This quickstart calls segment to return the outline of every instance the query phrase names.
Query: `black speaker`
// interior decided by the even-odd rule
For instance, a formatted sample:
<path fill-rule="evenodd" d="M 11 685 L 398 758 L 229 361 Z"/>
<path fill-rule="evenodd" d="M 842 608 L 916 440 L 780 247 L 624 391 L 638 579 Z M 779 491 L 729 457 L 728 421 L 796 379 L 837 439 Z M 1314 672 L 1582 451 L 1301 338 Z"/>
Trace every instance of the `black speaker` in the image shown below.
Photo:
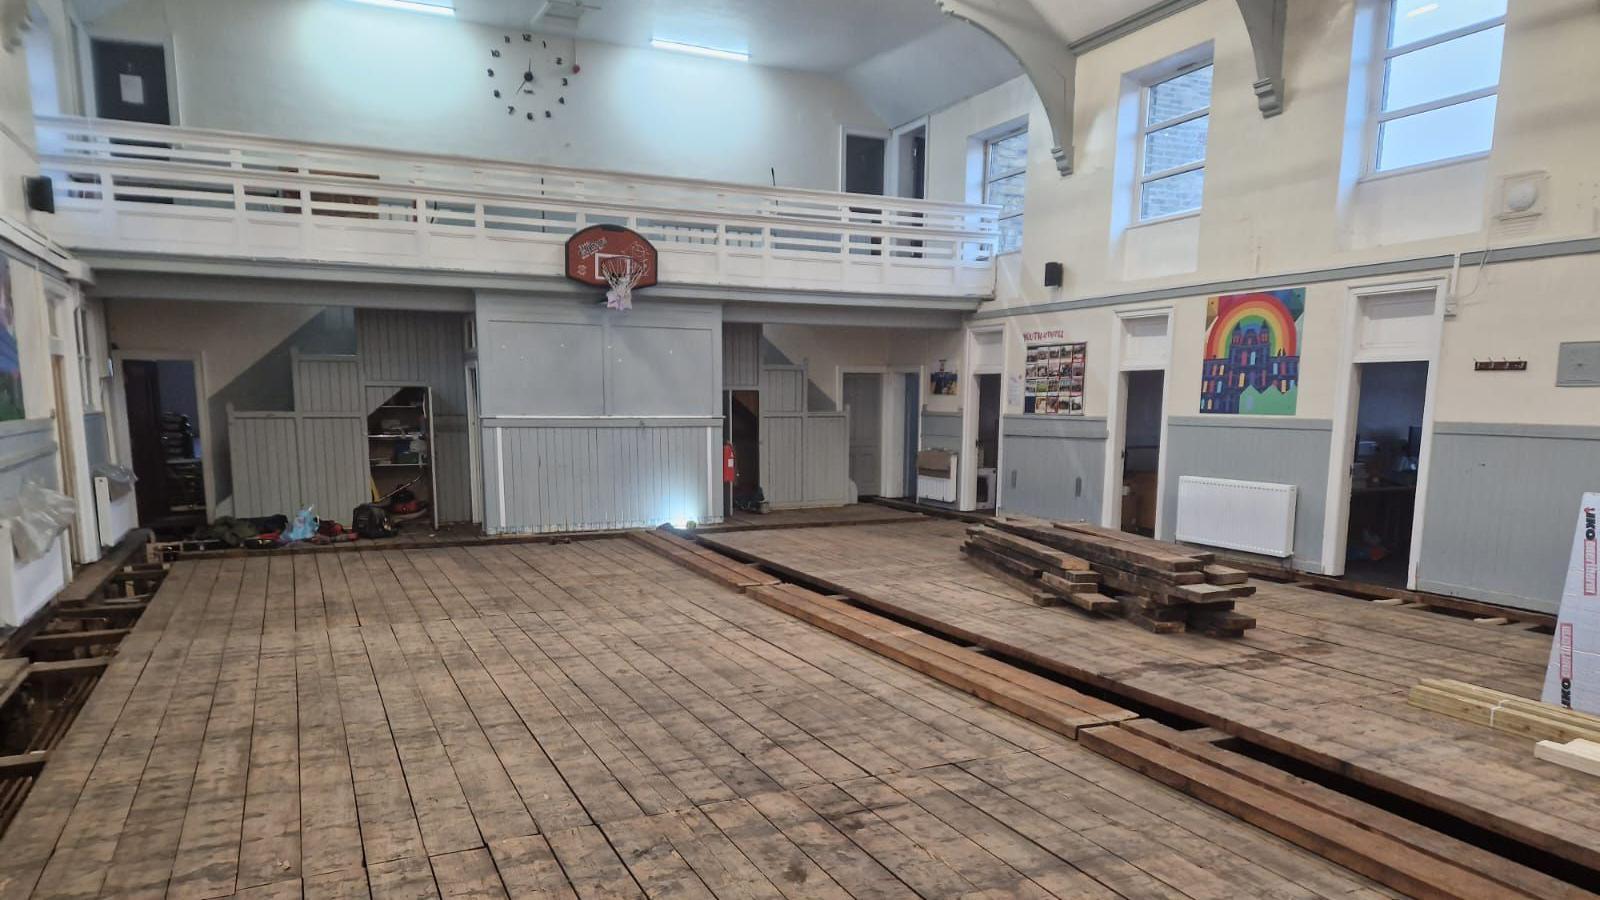
<path fill-rule="evenodd" d="M 25 177 L 24 182 L 26 201 L 31 210 L 53 214 L 55 210 L 54 196 L 52 179 L 47 176 Z"/>
<path fill-rule="evenodd" d="M 1045 264 L 1044 277 L 1044 285 L 1047 287 L 1061 287 L 1064 282 L 1064 267 L 1062 263 L 1058 262 L 1048 262 Z"/>

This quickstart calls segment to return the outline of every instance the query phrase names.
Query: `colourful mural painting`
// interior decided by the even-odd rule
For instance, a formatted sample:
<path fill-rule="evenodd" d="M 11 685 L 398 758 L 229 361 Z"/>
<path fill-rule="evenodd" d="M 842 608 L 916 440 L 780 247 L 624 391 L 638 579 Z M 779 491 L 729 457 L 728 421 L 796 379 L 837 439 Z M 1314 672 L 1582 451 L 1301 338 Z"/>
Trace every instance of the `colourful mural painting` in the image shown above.
<path fill-rule="evenodd" d="M 20 419 L 25 417 L 18 346 L 11 298 L 7 257 L 0 255 L 0 421 Z"/>
<path fill-rule="evenodd" d="M 1201 414 L 1295 415 L 1297 405 L 1299 354 L 1305 298 L 1304 288 L 1216 296 L 1209 299 L 1200 406 Z"/>

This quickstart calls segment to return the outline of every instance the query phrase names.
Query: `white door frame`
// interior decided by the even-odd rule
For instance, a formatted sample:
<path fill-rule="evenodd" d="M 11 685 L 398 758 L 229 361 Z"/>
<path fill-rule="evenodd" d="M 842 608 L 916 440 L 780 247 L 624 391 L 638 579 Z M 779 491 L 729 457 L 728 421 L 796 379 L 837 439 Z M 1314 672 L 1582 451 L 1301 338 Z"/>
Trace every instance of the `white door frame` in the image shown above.
<path fill-rule="evenodd" d="M 901 184 L 906 174 L 900 168 L 900 147 L 903 140 L 921 129 L 923 133 L 924 143 L 923 170 L 924 174 L 924 185 L 926 189 L 926 176 L 928 171 L 926 151 L 930 117 L 924 116 L 891 130 L 886 148 L 886 168 L 885 191 L 888 196 L 906 197 L 902 189 L 909 188 L 909 184 Z"/>
<path fill-rule="evenodd" d="M 1103 527 L 1120 529 L 1124 465 L 1123 452 L 1126 435 L 1127 373 L 1135 371 L 1159 371 L 1163 373 L 1162 409 L 1157 468 L 1157 500 L 1155 530 L 1159 538 L 1166 515 L 1164 490 L 1167 476 L 1168 454 L 1169 401 L 1171 394 L 1170 372 L 1173 344 L 1173 307 L 1168 305 L 1117 312 L 1110 341 L 1112 378 L 1109 385 L 1107 442 L 1101 517 Z M 1123 360 L 1127 324 L 1133 320 L 1163 318 L 1166 324 L 1165 358 L 1159 366 Z"/>
<path fill-rule="evenodd" d="M 1341 357 L 1335 378 L 1336 392 L 1324 525 L 1322 561 L 1324 575 L 1341 576 L 1345 572 L 1348 522 L 1352 484 L 1351 469 L 1354 459 L 1354 436 L 1359 407 L 1361 364 L 1387 362 L 1423 362 L 1428 365 L 1406 587 L 1415 590 L 1422 542 L 1435 422 L 1436 399 L 1446 304 L 1444 278 L 1351 286 L 1344 301 Z M 1433 292 L 1432 331 L 1424 351 L 1364 352 L 1360 351 L 1361 321 L 1364 301 L 1425 292 Z"/>
<path fill-rule="evenodd" d="M 472 521 L 481 526 L 484 522 L 484 483 L 482 467 L 482 442 L 479 405 L 481 396 L 481 385 L 477 379 L 481 374 L 477 358 L 465 362 L 464 374 L 467 397 L 467 424 Z"/>
<path fill-rule="evenodd" d="M 214 487 L 215 447 L 212 441 L 209 408 L 210 395 L 205 382 L 205 351 L 189 351 L 116 349 L 111 354 L 113 365 L 112 408 L 113 436 L 117 443 L 117 458 L 132 464 L 131 447 L 126 407 L 126 396 L 123 363 L 128 360 L 139 361 L 187 361 L 193 364 L 195 376 L 195 388 L 199 418 L 199 434 L 202 450 L 201 460 L 203 485 L 206 496 L 206 514 L 208 523 L 215 519 L 218 500 Z"/>
<path fill-rule="evenodd" d="M 1004 467 L 1003 424 L 1006 413 L 1005 359 L 1007 354 L 1006 325 L 1002 323 L 997 325 L 968 327 L 964 338 L 962 362 L 958 379 L 958 394 L 962 402 L 962 443 L 959 458 L 957 509 L 967 511 L 976 510 L 977 461 L 975 452 L 978 430 L 979 396 L 976 377 L 983 374 L 997 374 L 1001 379 L 998 414 L 999 420 L 994 497 L 996 511 L 1000 510 Z M 1001 365 L 975 365 L 978 335 L 1000 334 Z"/>
<path fill-rule="evenodd" d="M 922 366 L 869 365 L 842 365 L 837 368 L 835 375 L 835 396 L 840 399 L 839 407 L 844 408 L 844 377 L 848 374 L 880 374 L 880 432 L 879 436 L 880 466 L 879 481 L 880 495 L 887 496 L 894 485 L 902 485 L 902 498 L 915 492 L 915 485 L 904 485 L 904 459 L 907 452 L 915 453 L 915 448 L 906 448 L 903 435 L 905 411 L 903 375 L 914 374 L 919 376 L 919 402 L 921 397 L 921 382 Z"/>
<path fill-rule="evenodd" d="M 66 490 L 66 476 L 70 472 L 77 515 L 76 527 L 72 529 L 77 545 L 69 556 L 84 564 L 101 558 L 94 484 L 88 461 L 88 442 L 84 419 L 86 412 L 78 348 L 87 346 L 87 336 L 80 335 L 78 311 L 82 302 L 81 294 L 77 288 L 41 272 L 41 285 L 46 304 L 52 370 L 58 357 L 61 368 L 60 385 L 65 396 L 54 397 L 58 428 L 65 429 L 66 445 L 58 448 L 58 461 Z M 51 372 L 52 390 L 54 394 L 55 377 Z"/>

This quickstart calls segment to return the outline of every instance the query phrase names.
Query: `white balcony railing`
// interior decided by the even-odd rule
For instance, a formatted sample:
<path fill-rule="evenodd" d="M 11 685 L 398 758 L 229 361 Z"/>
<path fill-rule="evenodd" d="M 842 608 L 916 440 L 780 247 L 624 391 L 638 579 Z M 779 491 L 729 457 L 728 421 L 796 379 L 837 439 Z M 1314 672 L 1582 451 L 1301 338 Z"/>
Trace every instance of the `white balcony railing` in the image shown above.
<path fill-rule="evenodd" d="M 42 117 L 36 121 L 42 169 L 55 179 L 57 212 L 48 228 L 54 238 L 72 249 L 530 275 L 561 275 L 563 242 L 574 231 L 599 222 L 635 228 L 658 246 L 662 283 L 940 296 L 987 296 L 993 293 L 997 207 L 742 185 L 307 143 L 240 134 L 91 119 Z"/>

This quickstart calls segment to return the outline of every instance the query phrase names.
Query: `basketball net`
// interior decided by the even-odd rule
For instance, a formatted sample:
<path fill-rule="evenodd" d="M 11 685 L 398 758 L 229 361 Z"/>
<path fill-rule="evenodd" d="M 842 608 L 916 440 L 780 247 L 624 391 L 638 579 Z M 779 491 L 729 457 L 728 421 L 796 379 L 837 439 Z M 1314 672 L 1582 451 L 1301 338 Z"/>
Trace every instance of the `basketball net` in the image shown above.
<path fill-rule="evenodd" d="M 597 265 L 598 270 L 609 286 L 606 296 L 606 307 L 610 309 L 626 311 L 631 309 L 631 294 L 634 287 L 644 274 L 645 267 L 630 257 L 621 255 L 605 257 Z"/>

